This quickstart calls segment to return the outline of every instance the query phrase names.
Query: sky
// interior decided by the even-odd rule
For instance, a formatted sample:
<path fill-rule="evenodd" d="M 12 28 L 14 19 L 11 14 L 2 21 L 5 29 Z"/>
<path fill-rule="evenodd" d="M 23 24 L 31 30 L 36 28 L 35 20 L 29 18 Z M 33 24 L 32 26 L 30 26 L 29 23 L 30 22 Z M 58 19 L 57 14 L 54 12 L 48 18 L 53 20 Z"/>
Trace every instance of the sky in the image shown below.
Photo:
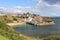
<path fill-rule="evenodd" d="M 44 16 L 60 16 L 60 0 L 0 0 L 0 11 L 6 12 L 17 13 L 24 13 L 28 12 L 38 14 Z"/>

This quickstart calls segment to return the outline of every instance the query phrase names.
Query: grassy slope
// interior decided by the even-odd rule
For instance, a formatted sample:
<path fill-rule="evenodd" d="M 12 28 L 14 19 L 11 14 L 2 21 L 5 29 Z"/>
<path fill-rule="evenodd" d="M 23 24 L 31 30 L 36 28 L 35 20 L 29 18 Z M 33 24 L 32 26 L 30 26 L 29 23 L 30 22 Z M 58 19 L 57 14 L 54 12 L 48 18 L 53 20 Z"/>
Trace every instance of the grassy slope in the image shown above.
<path fill-rule="evenodd" d="M 9 39 L 5 37 L 0 35 L 0 40 L 9 40 Z"/>
<path fill-rule="evenodd" d="M 36 38 L 26 37 L 26 38 L 18 36 L 21 34 L 15 31 L 9 26 L 5 25 L 7 24 L 2 21 L 0 21 L 0 35 L 1 35 L 6 38 L 10 40 L 38 40 Z"/>
<path fill-rule="evenodd" d="M 10 27 L 6 25 L 7 24 L 2 21 L 0 21 L 0 35 L 1 35 L 9 39 L 10 40 L 25 40 L 25 38 L 19 36 L 19 35 L 20 34 L 15 31 Z"/>

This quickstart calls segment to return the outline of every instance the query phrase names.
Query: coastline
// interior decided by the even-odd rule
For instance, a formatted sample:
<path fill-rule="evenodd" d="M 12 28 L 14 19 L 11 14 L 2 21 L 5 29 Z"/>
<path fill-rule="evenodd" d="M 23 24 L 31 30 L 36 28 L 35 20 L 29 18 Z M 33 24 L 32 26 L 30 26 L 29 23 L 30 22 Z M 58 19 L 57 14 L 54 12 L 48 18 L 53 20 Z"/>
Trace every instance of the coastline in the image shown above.
<path fill-rule="evenodd" d="M 41 26 L 50 25 L 54 25 L 55 23 L 53 21 L 49 23 L 48 22 L 39 24 L 37 24 L 37 26 Z"/>
<path fill-rule="evenodd" d="M 28 40 L 44 40 L 42 38 L 38 38 L 37 36 L 37 38 L 28 36 L 23 34 L 18 35 L 20 36 L 27 39 Z"/>
<path fill-rule="evenodd" d="M 19 36 L 27 39 L 28 40 L 43 40 L 39 38 L 30 37 L 26 35 L 20 33 Z M 6 24 L 13 28 L 14 26 L 16 26 L 25 24 L 27 23 L 24 22 L 20 23 L 8 23 Z M 15 29 L 13 29 L 13 30 L 14 30 Z"/>
<path fill-rule="evenodd" d="M 45 22 L 37 24 L 31 22 L 27 22 L 27 24 L 29 24 L 39 26 L 45 26 L 50 25 L 54 25 L 56 23 L 53 21 L 51 22 Z"/>

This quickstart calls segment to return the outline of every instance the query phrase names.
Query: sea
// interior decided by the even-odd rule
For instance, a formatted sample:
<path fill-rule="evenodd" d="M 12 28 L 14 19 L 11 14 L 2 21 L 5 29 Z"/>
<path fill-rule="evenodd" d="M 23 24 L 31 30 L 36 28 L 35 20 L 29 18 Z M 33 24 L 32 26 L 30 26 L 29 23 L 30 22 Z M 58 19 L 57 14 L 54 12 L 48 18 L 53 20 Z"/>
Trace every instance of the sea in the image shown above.
<path fill-rule="evenodd" d="M 55 21 L 55 24 L 54 25 L 42 26 L 38 26 L 26 24 L 24 25 L 20 25 L 16 27 L 13 28 L 18 32 L 27 36 L 33 37 L 37 37 L 41 38 L 53 35 L 60 35 L 60 17 L 55 17 L 51 19 Z"/>

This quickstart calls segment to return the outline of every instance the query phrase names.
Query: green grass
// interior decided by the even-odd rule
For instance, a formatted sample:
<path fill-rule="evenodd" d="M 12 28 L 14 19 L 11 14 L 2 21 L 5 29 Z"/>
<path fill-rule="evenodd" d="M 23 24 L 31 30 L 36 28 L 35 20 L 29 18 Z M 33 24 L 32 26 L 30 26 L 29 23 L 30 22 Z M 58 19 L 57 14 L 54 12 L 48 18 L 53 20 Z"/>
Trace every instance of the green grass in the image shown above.
<path fill-rule="evenodd" d="M 9 40 L 9 39 L 1 35 L 0 36 L 0 40 Z"/>
<path fill-rule="evenodd" d="M 9 27 L 11 26 L 5 25 L 7 24 L 2 21 L 0 21 L 0 35 L 2 35 L 4 37 L 8 38 L 10 40 L 25 40 L 25 38 L 24 38 L 18 35 L 20 35 L 21 34 L 13 30 L 13 28 Z M 0 39 L 2 40 L 2 38 Z"/>

